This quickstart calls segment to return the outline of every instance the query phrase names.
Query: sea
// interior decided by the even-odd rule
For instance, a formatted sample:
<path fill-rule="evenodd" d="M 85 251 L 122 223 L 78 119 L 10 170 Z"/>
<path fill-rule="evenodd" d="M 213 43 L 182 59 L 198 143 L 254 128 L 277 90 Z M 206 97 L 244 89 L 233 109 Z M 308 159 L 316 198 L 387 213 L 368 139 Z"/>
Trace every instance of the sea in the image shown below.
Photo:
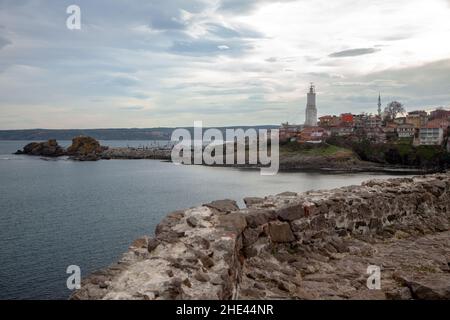
<path fill-rule="evenodd" d="M 153 235 L 156 226 L 166 214 L 176 210 L 197 206 L 219 199 L 234 199 L 243 207 L 243 197 L 272 195 L 286 191 L 299 192 L 359 184 L 364 180 L 391 177 L 383 174 L 333 174 L 294 172 L 278 174 L 274 176 L 262 176 L 258 170 L 198 166 L 182 166 L 158 160 L 105 160 L 94 162 L 77 162 L 64 158 L 54 159 L 12 154 L 30 141 L 0 141 L 0 299 L 67 299 L 72 292 L 66 286 L 68 265 L 80 266 L 82 277 L 94 271 L 106 267 L 119 259 L 134 239 L 144 235 Z M 145 147 L 163 146 L 167 142 L 149 141 L 101 141 L 101 145 L 114 146 Z M 70 145 L 70 141 L 59 141 L 62 146 Z"/>

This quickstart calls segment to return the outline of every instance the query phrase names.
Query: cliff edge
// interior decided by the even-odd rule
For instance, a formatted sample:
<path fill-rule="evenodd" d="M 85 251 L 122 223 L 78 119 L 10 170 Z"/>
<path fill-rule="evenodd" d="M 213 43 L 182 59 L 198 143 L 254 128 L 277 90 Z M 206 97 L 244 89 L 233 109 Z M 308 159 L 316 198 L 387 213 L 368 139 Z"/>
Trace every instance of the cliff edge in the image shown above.
<path fill-rule="evenodd" d="M 450 299 L 450 175 L 445 173 L 419 177 L 368 181 L 359 186 L 351 186 L 331 190 L 300 193 L 287 192 L 263 198 L 245 198 L 246 208 L 240 210 L 233 200 L 220 200 L 197 207 L 171 213 L 157 226 L 154 237 L 136 239 L 120 261 L 83 279 L 82 288 L 72 294 L 71 299 L 331 299 Z M 378 266 L 381 270 L 381 290 L 367 289 L 367 266 Z"/>

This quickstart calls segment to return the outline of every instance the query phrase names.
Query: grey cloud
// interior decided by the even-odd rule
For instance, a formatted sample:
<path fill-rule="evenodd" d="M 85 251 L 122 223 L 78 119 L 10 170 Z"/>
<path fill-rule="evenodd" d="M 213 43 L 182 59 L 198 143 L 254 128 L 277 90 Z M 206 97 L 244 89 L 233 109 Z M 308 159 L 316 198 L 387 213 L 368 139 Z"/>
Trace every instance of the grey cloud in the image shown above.
<path fill-rule="evenodd" d="M 217 36 L 221 38 L 262 38 L 265 36 L 261 33 L 244 26 L 238 26 L 233 28 L 227 27 L 223 25 L 215 23 L 206 23 L 207 30 L 211 34 Z"/>
<path fill-rule="evenodd" d="M 154 16 L 151 20 L 149 25 L 152 29 L 167 30 L 173 30 L 182 29 L 186 28 L 187 24 L 181 22 L 173 17 L 166 17 Z"/>
<path fill-rule="evenodd" d="M 134 86 L 140 83 L 139 82 L 137 79 L 130 77 L 123 76 L 119 76 L 111 80 L 109 83 L 112 83 L 110 84 L 126 87 Z"/>
<path fill-rule="evenodd" d="M 140 111 L 144 109 L 144 107 L 142 106 L 124 106 L 126 107 L 121 107 L 122 110 L 131 111 Z"/>
<path fill-rule="evenodd" d="M 379 91 L 381 93 L 383 105 L 393 100 L 398 100 L 405 104 L 407 110 L 437 106 L 450 106 L 450 59 L 426 64 L 422 65 L 399 69 L 391 69 L 356 77 L 348 77 L 346 81 L 330 83 L 326 88 L 322 88 L 326 96 L 322 96 L 321 100 L 325 107 L 332 106 L 331 110 L 336 113 L 345 111 L 344 106 L 352 107 L 354 112 L 376 112 L 376 102 Z M 326 84 L 322 83 L 322 87 Z"/>
<path fill-rule="evenodd" d="M 382 40 L 389 41 L 396 41 L 408 39 L 412 37 L 413 35 L 409 33 L 398 33 L 400 34 L 395 34 L 387 36 L 383 38 L 382 39 Z"/>
<path fill-rule="evenodd" d="M 196 56 L 208 56 L 221 54 L 230 55 L 239 55 L 252 48 L 249 44 L 241 41 L 235 41 L 230 43 L 221 41 L 211 40 L 199 40 L 195 39 L 188 41 L 175 41 L 171 47 L 169 51 L 173 53 L 185 55 Z"/>
<path fill-rule="evenodd" d="M 209 32 L 213 34 L 224 38 L 228 38 L 239 37 L 240 33 L 235 30 L 218 24 L 212 23 L 207 23 L 206 25 Z"/>
<path fill-rule="evenodd" d="M 376 52 L 380 51 L 380 49 L 370 48 L 358 48 L 356 49 L 352 49 L 336 52 L 333 53 L 328 56 L 334 58 L 349 57 L 358 56 L 363 55 L 372 54 Z"/>
<path fill-rule="evenodd" d="M 9 40 L 5 38 L 1 37 L 0 38 L 0 50 L 6 46 L 10 44 L 11 44 L 13 43 Z"/>
<path fill-rule="evenodd" d="M 220 10 L 227 12 L 227 11 L 233 13 L 243 13 L 250 12 L 256 9 L 260 6 L 265 3 L 284 2 L 290 2 L 295 0 L 238 0 L 222 0 L 219 9 Z"/>
<path fill-rule="evenodd" d="M 345 77 L 341 76 L 343 75 L 330 73 L 324 72 L 310 72 L 305 74 L 308 76 L 320 78 L 337 79 L 341 79 Z"/>

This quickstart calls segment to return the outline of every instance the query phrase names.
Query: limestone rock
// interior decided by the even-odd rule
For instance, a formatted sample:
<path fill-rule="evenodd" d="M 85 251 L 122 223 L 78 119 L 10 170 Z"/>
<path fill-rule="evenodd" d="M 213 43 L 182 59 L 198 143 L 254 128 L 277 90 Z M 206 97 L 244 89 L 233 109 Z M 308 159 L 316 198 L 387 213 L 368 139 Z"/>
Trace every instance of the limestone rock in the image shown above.
<path fill-rule="evenodd" d="M 295 240 L 295 238 L 293 234 L 289 224 L 285 222 L 273 222 L 269 223 L 269 231 L 270 237 L 273 242 L 277 242 L 281 243 L 286 242 L 291 242 Z"/>
<path fill-rule="evenodd" d="M 243 199 L 243 200 L 247 208 L 251 208 L 253 206 L 260 204 L 264 202 L 264 200 L 263 198 L 255 197 L 247 197 Z"/>
<path fill-rule="evenodd" d="M 237 205 L 236 201 L 228 199 L 224 199 L 226 200 L 219 200 L 213 201 L 209 203 L 203 205 L 213 209 L 214 209 L 220 212 L 227 213 L 228 213 L 239 210 L 239 208 Z"/>
<path fill-rule="evenodd" d="M 244 230 L 247 226 L 247 222 L 244 214 L 238 212 L 234 212 L 226 215 L 221 215 L 219 218 L 221 228 L 222 227 L 229 231 L 234 231 L 238 233 L 239 234 L 244 231 Z"/>
<path fill-rule="evenodd" d="M 288 205 L 280 209 L 277 213 L 280 220 L 287 221 L 291 221 L 299 219 L 303 217 L 304 217 L 304 212 L 303 205 L 301 202 L 300 204 L 290 205 Z"/>
<path fill-rule="evenodd" d="M 148 237 L 143 237 L 135 240 L 134 241 L 131 246 L 135 248 L 148 248 Z"/>
<path fill-rule="evenodd" d="M 413 297 L 417 299 L 432 300 L 446 300 L 450 299 L 450 274 L 439 274 L 419 275 L 415 277 L 411 277 L 403 274 L 396 273 L 396 278 L 410 289 Z"/>
<path fill-rule="evenodd" d="M 245 216 L 248 225 L 253 228 L 266 224 L 269 221 L 276 217 L 276 212 L 272 210 L 268 209 L 261 209 L 259 210 L 250 210 Z"/>

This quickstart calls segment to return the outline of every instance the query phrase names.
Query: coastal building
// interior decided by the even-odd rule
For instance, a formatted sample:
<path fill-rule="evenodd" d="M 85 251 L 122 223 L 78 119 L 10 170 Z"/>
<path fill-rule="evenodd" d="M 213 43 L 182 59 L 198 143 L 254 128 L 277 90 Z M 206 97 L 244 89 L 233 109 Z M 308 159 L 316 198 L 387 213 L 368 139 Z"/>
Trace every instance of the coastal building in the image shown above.
<path fill-rule="evenodd" d="M 415 129 L 413 125 L 405 123 L 398 126 L 397 131 L 398 137 L 401 138 L 410 138 L 414 137 L 415 133 Z"/>
<path fill-rule="evenodd" d="M 444 135 L 444 130 L 440 127 L 433 126 L 429 126 L 427 127 L 421 128 L 419 134 L 419 139 L 418 144 L 421 145 L 440 145 L 443 143 Z"/>
<path fill-rule="evenodd" d="M 327 115 L 319 118 L 319 126 L 325 128 L 336 126 L 338 126 L 340 123 L 341 122 L 340 117 L 335 116 L 337 115 L 330 116 L 332 115 Z"/>
<path fill-rule="evenodd" d="M 299 143 L 321 143 L 325 141 L 325 140 L 329 135 L 327 131 L 323 128 L 319 127 L 305 127 L 301 132 L 299 135 L 298 140 Z"/>
<path fill-rule="evenodd" d="M 332 118 L 337 116 L 325 115 L 325 116 L 319 117 L 319 126 L 324 127 L 329 127 L 331 122 L 334 119 Z"/>
<path fill-rule="evenodd" d="M 311 83 L 310 89 L 308 93 L 307 94 L 307 103 L 305 115 L 305 126 L 313 127 L 317 126 L 317 117 L 316 98 L 316 94 L 314 85 Z"/>
<path fill-rule="evenodd" d="M 444 135 L 447 135 L 449 126 L 450 126 L 450 121 L 446 119 L 442 118 L 438 118 L 427 122 L 427 127 L 433 128 L 436 127 L 442 128 L 444 131 Z"/>
<path fill-rule="evenodd" d="M 362 114 L 354 116 L 354 126 L 359 129 L 360 128 L 364 129 L 366 128 L 370 128 L 381 127 L 382 123 L 382 118 L 377 115 Z"/>
<path fill-rule="evenodd" d="M 280 142 L 295 141 L 297 140 L 297 137 L 303 128 L 303 126 L 299 125 L 291 124 L 287 123 L 283 123 L 280 129 L 279 130 L 279 138 Z"/>
<path fill-rule="evenodd" d="M 396 123 L 392 122 L 388 123 L 382 128 L 386 136 L 386 139 L 392 141 L 390 140 L 395 140 L 398 138 L 397 131 L 398 126 Z"/>
<path fill-rule="evenodd" d="M 406 123 L 406 117 L 398 117 L 392 121 L 398 125 L 402 125 Z"/>
<path fill-rule="evenodd" d="M 331 135 L 342 136 L 348 136 L 354 133 L 355 129 L 356 128 L 350 125 L 340 124 L 342 125 L 335 126 L 330 128 Z"/>
<path fill-rule="evenodd" d="M 353 125 L 354 123 L 354 118 L 353 114 L 349 113 L 344 113 L 340 115 L 340 120 L 341 124 L 348 125 Z"/>
<path fill-rule="evenodd" d="M 450 117 L 450 110 L 447 110 L 442 108 L 438 108 L 430 113 L 430 120 L 439 119 L 444 119 L 448 120 Z"/>
<path fill-rule="evenodd" d="M 426 111 L 418 110 L 420 111 L 417 111 L 409 112 L 407 116 L 406 117 L 406 123 L 408 123 L 413 124 L 414 128 L 419 129 L 425 126 L 428 120 L 428 115 Z"/>
<path fill-rule="evenodd" d="M 367 139 L 377 143 L 385 143 L 387 139 L 386 137 L 386 133 L 384 131 L 381 127 L 369 127 L 364 129 L 364 133 Z"/>

